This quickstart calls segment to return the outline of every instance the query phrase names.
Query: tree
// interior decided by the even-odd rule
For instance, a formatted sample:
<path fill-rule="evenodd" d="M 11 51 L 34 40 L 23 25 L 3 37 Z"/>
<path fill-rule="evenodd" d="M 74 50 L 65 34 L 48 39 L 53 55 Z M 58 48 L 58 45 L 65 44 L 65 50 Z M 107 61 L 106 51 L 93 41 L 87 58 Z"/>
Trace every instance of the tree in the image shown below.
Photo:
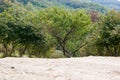
<path fill-rule="evenodd" d="M 100 34 L 97 42 L 99 46 L 104 47 L 107 51 L 109 54 L 109 55 L 113 56 L 117 56 L 120 55 L 119 52 L 120 54 L 120 12 L 117 12 L 113 10 L 106 15 L 108 16 L 106 16 L 102 19 L 101 23 L 98 24 L 98 25 L 101 29 L 100 30 Z"/>
<path fill-rule="evenodd" d="M 28 49 L 32 47 L 30 46 L 35 46 L 35 44 L 38 52 L 40 48 L 44 46 L 45 42 L 45 38 L 41 32 L 42 29 L 36 25 L 38 24 L 35 19 L 34 19 L 34 15 L 33 15 L 30 13 L 25 11 L 24 13 L 23 9 L 22 11 L 19 11 L 19 9 L 15 9 L 13 10 L 12 8 L 7 11 L 2 12 L 0 15 L 0 44 L 2 44 L 5 50 L 4 54 L 3 52 L 3 57 L 12 56 L 12 55 L 15 51 L 19 52 L 20 57 L 24 56 L 23 55 L 27 50 Z M 35 21 L 36 23 L 33 24 L 33 21 Z M 22 15 L 25 13 L 26 15 Z M 37 48 L 39 45 L 39 49 Z M 33 19 L 35 20 L 30 20 Z M 29 54 L 28 51 L 27 53 Z M 35 53 L 34 55 L 36 55 Z"/>
<path fill-rule="evenodd" d="M 59 43 L 58 49 L 61 49 L 62 50 L 64 55 L 67 57 L 77 56 L 76 55 L 76 54 L 83 45 L 85 45 L 85 42 L 82 40 L 85 39 L 85 35 L 87 34 L 88 28 L 87 26 L 91 23 L 90 17 L 83 11 L 77 10 L 73 11 L 65 10 L 67 9 L 57 8 L 51 8 L 41 11 L 40 12 L 40 18 L 44 25 L 48 28 L 48 32 L 54 37 L 57 43 L 58 45 Z"/>
<path fill-rule="evenodd" d="M 13 16 L 8 13 L 6 12 L 8 11 L 4 11 L 4 12 L 0 14 L 0 29 L 1 27 L 0 32 L 0 36 L 1 40 L 0 44 L 1 42 L 5 49 L 4 57 L 7 56 L 8 56 L 8 44 L 10 44 L 13 39 L 14 41 L 14 34 L 12 30 L 10 24 L 8 27 L 8 22 L 10 21 L 14 21 L 14 20 Z"/>

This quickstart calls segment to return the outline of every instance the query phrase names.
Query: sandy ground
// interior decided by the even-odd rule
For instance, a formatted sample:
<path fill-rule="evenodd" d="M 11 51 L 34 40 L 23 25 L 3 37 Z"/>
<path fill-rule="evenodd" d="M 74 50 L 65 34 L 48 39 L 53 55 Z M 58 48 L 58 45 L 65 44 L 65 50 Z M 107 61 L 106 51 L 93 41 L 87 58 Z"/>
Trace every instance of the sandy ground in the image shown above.
<path fill-rule="evenodd" d="M 120 57 L 115 58 L 113 57 L 82 57 L 84 58 L 79 58 L 61 59 L 47 59 L 23 58 L 6 58 L 0 59 L 0 80 L 120 80 Z"/>

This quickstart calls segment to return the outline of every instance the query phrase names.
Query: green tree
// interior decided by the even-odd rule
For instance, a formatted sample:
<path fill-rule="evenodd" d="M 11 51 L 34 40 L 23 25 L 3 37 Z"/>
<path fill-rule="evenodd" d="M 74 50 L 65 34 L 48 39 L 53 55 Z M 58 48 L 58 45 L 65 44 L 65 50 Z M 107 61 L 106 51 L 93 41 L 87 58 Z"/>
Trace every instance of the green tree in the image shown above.
<path fill-rule="evenodd" d="M 113 56 L 117 56 L 120 55 L 119 52 L 120 54 L 120 12 L 117 12 L 113 10 L 111 11 L 107 14 L 108 15 L 104 17 L 101 22 L 98 26 L 100 27 L 100 34 L 97 42 L 99 46 L 104 47 L 107 51 L 109 54 L 109 55 Z"/>
<path fill-rule="evenodd" d="M 88 31 L 88 27 L 87 27 L 91 22 L 90 18 L 85 12 L 80 10 L 70 11 L 65 9 L 59 8 L 50 8 L 48 9 L 44 10 L 46 11 L 41 11 L 40 14 L 41 16 L 40 17 L 44 25 L 48 28 L 48 32 L 50 32 L 50 33 L 56 40 L 57 44 L 59 44 L 58 48 L 62 50 L 64 55 L 68 57 L 75 56 L 76 56 L 76 54 L 83 45 L 85 45 L 85 42 L 82 40 L 85 39 L 85 35 L 86 35 Z"/>
<path fill-rule="evenodd" d="M 42 29 L 36 25 L 38 25 L 38 24 L 36 19 L 35 19 L 33 14 L 23 10 L 21 12 L 19 8 L 18 9 L 16 8 L 12 9 L 12 8 L 7 11 L 2 12 L 0 15 L 0 42 L 4 47 L 5 51 L 3 55 L 4 57 L 8 56 L 12 56 L 12 55 L 15 51 L 19 52 L 20 57 L 22 57 L 23 54 L 30 48 L 34 45 L 39 46 L 39 49 L 37 49 L 38 52 L 40 48 L 42 48 L 44 46 L 45 42 L 45 38 L 41 32 Z M 28 54 L 30 53 L 28 52 L 27 52 Z M 27 15 L 24 15 L 25 14 Z M 33 19 L 35 20 L 32 20 Z"/>

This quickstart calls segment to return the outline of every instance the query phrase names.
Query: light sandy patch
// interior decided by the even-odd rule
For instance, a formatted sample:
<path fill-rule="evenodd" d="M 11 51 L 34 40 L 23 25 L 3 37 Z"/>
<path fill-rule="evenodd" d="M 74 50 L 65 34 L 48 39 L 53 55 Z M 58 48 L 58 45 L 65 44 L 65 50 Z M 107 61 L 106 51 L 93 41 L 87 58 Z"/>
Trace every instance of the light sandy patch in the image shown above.
<path fill-rule="evenodd" d="M 78 58 L 54 59 L 47 59 L 29 58 L 6 58 L 0 59 L 0 80 L 120 80 L 120 57 L 88 57 L 84 57 L 82 58 Z"/>

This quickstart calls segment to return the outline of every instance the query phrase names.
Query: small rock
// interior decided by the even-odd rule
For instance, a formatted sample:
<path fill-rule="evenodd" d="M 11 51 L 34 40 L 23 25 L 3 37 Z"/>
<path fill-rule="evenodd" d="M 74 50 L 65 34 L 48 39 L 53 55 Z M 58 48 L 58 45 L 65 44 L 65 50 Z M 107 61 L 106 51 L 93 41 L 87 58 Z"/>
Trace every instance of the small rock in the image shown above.
<path fill-rule="evenodd" d="M 15 69 L 15 67 L 11 67 L 11 69 Z"/>

